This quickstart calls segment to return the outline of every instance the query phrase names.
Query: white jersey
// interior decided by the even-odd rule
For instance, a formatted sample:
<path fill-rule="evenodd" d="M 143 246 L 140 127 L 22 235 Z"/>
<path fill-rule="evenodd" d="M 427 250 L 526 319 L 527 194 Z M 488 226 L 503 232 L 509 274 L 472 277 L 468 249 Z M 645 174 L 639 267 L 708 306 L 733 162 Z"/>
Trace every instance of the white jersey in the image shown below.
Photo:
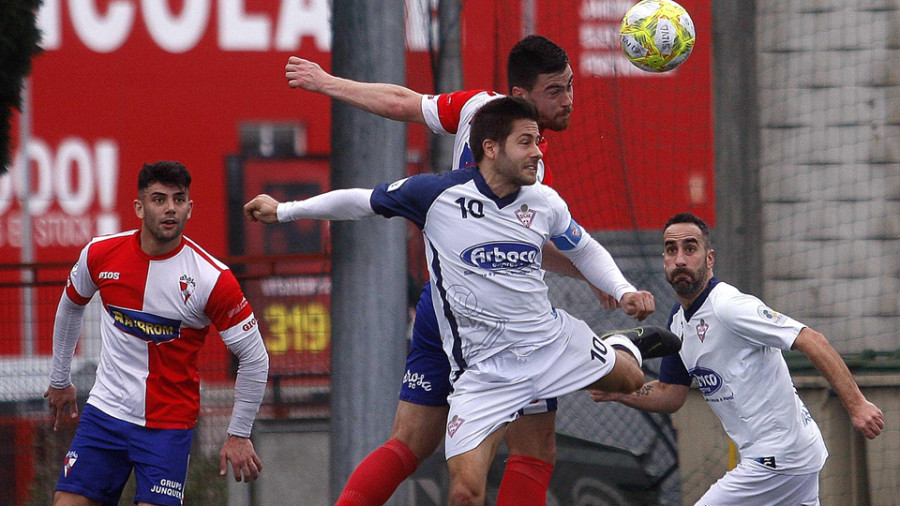
<path fill-rule="evenodd" d="M 683 339 L 680 357 L 686 370 L 696 382 L 707 403 L 722 423 L 726 432 L 736 445 L 743 460 L 749 459 L 776 471 L 788 474 L 802 474 L 819 471 L 824 464 L 827 454 L 820 430 L 796 392 L 781 350 L 789 350 L 805 325 L 768 307 L 759 299 L 713 278 L 709 287 L 686 312 L 679 304 L 673 315 L 669 329 Z M 661 369 L 660 380 L 668 382 L 665 374 Z"/>
<path fill-rule="evenodd" d="M 427 126 L 435 133 L 441 135 L 455 135 L 451 171 L 476 165 L 469 144 L 469 139 L 472 119 L 477 111 L 487 103 L 504 96 L 495 92 L 484 90 L 469 90 L 435 95 L 425 95 L 422 100 L 422 110 Z M 546 173 L 543 161 L 538 161 L 537 180 L 547 185 L 553 184 Z M 546 140 L 542 139 L 540 146 L 541 150 L 545 155 L 548 146 Z"/>
<path fill-rule="evenodd" d="M 404 216 L 423 230 L 434 305 L 445 350 L 454 370 L 465 369 L 504 350 L 527 354 L 566 333 L 567 328 L 549 301 L 541 267 L 541 250 L 549 239 L 561 250 L 577 251 L 594 240 L 572 219 L 565 203 L 554 190 L 541 184 L 521 187 L 517 192 L 503 198 L 496 198 L 476 167 L 471 167 L 439 175 L 418 175 L 388 185 L 383 183 L 373 190 L 370 203 L 375 212 L 387 217 Z M 633 289 L 616 268 L 617 275 L 603 289 L 618 296 Z"/>
<path fill-rule="evenodd" d="M 74 303 L 85 305 L 98 290 L 104 309 L 101 319 L 101 355 L 95 382 L 87 402 L 113 417 L 150 428 L 167 429 L 191 428 L 195 425 L 199 411 L 199 389 L 198 354 L 213 323 L 227 346 L 246 338 L 258 338 L 256 319 L 237 282 L 230 270 L 186 237 L 175 251 L 153 258 L 140 249 L 138 230 L 93 239 L 83 250 L 68 279 L 66 294 Z"/>

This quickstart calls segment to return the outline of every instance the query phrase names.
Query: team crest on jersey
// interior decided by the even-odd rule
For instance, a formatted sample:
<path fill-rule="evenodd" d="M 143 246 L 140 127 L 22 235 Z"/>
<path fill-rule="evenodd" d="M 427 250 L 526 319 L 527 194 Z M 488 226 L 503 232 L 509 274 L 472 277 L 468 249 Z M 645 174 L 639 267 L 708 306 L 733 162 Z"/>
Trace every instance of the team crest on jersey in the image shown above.
<path fill-rule="evenodd" d="M 196 283 L 193 278 L 187 275 L 182 275 L 179 279 L 179 284 L 182 295 L 185 303 L 186 303 L 193 293 L 196 287 Z"/>
<path fill-rule="evenodd" d="M 453 437 L 460 427 L 465 421 L 465 420 L 461 418 L 456 415 L 455 414 L 448 424 L 448 433 L 451 438 Z"/>
<path fill-rule="evenodd" d="M 706 334 L 709 327 L 708 323 L 702 318 L 696 328 L 697 334 L 701 343 L 705 340 Z"/>
<path fill-rule="evenodd" d="M 530 228 L 536 213 L 534 210 L 530 210 L 526 204 L 522 204 L 519 210 L 515 210 L 515 214 L 518 219 L 526 228 Z"/>
<path fill-rule="evenodd" d="M 774 324 L 779 325 L 783 324 L 786 318 L 784 315 L 777 312 L 763 305 L 758 306 L 758 315 L 765 320 L 769 322 Z"/>
<path fill-rule="evenodd" d="M 68 477 L 69 473 L 74 466 L 78 458 L 77 452 L 73 451 L 69 451 L 66 455 L 64 462 L 64 467 L 63 471 L 64 477 Z"/>

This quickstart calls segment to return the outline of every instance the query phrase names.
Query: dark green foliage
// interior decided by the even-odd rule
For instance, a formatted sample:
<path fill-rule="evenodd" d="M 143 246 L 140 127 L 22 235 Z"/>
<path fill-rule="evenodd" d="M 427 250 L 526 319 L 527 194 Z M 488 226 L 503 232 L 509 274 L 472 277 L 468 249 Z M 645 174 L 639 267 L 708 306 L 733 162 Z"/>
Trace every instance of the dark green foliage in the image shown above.
<path fill-rule="evenodd" d="M 42 0 L 1 0 L 0 5 L 0 175 L 4 174 L 11 160 L 10 151 L 10 121 L 12 117 L 12 108 L 21 109 L 20 97 L 24 78 L 30 74 L 32 57 L 41 51 L 39 45 L 40 33 L 36 25 L 36 13 Z"/>

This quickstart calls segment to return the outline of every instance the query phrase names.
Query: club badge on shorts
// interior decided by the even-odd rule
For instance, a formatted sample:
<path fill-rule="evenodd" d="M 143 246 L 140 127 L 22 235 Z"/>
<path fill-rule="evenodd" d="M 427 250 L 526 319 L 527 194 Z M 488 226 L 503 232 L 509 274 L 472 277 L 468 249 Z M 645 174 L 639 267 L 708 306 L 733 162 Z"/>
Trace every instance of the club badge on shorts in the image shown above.
<path fill-rule="evenodd" d="M 460 418 L 455 414 L 448 424 L 448 433 L 451 438 L 453 437 L 460 427 L 465 421 L 464 419 Z"/>
<path fill-rule="evenodd" d="M 64 462 L 64 467 L 63 471 L 64 477 L 68 477 L 69 473 L 74 466 L 78 458 L 77 452 L 73 451 L 69 451 L 66 455 Z"/>

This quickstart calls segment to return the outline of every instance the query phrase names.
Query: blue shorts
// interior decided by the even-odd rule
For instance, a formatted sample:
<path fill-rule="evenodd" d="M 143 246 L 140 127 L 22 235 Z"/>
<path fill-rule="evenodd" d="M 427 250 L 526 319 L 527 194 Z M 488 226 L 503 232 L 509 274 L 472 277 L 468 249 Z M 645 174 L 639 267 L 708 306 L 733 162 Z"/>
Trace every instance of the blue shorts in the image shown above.
<path fill-rule="evenodd" d="M 400 400 L 421 405 L 443 407 L 449 406 L 447 399 L 450 393 L 450 362 L 442 347 L 439 329 L 432 302 L 430 282 L 426 282 L 417 304 L 413 329 L 400 396 Z"/>
<path fill-rule="evenodd" d="M 450 374 L 451 370 L 449 359 L 443 349 L 438 325 L 432 301 L 430 282 L 426 282 L 423 288 L 417 305 L 410 346 L 407 358 L 406 367 L 399 398 L 403 401 L 425 406 L 448 407 L 447 397 L 451 394 Z M 558 410 L 556 399 L 534 401 L 519 414 L 539 413 Z"/>
<path fill-rule="evenodd" d="M 56 490 L 74 493 L 109 506 L 118 505 L 123 488 L 130 474 L 134 471 L 137 489 L 134 501 L 169 506 L 181 506 L 190 452 L 193 429 L 151 429 L 117 419 L 88 404 L 83 410 L 75 436 L 67 454 L 57 485 Z"/>

